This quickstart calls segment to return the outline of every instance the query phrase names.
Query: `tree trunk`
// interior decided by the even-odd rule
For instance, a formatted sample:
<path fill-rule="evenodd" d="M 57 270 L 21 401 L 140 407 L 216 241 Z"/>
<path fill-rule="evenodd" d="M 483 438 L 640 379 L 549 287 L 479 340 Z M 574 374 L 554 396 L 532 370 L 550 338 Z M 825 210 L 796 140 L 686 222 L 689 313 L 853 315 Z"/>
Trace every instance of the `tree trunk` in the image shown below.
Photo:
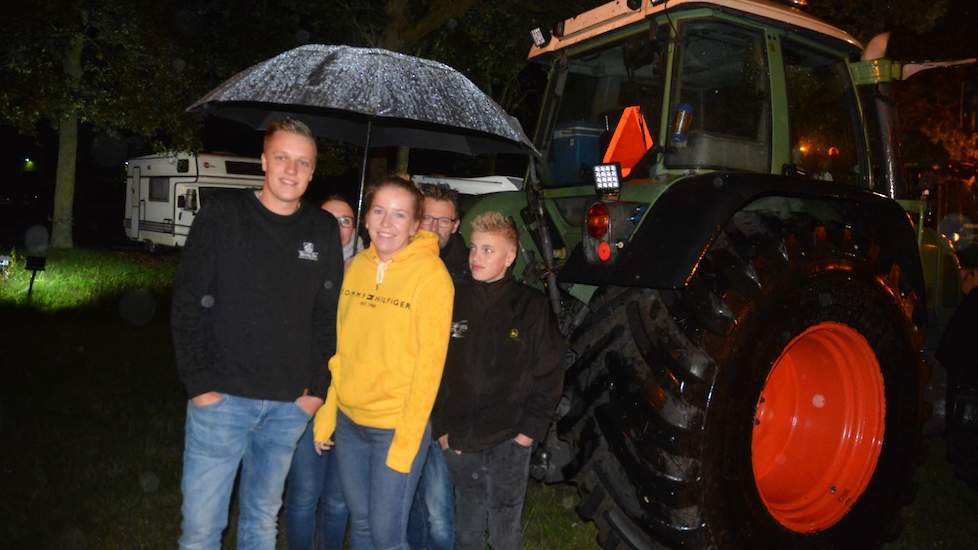
<path fill-rule="evenodd" d="M 373 150 L 372 149 L 368 162 L 367 184 L 370 185 L 377 183 L 388 177 L 390 174 L 386 148 Z"/>
<path fill-rule="evenodd" d="M 58 125 L 59 139 L 58 159 L 53 210 L 51 246 L 57 248 L 71 248 L 73 244 L 72 230 L 73 220 L 73 209 L 78 141 L 78 113 L 72 96 L 73 104 Z M 83 36 L 78 34 L 72 37 L 65 51 L 64 72 L 69 81 L 69 89 L 74 93 L 77 89 L 81 76 L 81 58 L 83 46 Z"/>
<path fill-rule="evenodd" d="M 408 178 L 410 177 L 409 171 L 409 161 L 411 148 L 404 146 L 402 146 L 397 148 L 395 173 L 396 175 Z"/>

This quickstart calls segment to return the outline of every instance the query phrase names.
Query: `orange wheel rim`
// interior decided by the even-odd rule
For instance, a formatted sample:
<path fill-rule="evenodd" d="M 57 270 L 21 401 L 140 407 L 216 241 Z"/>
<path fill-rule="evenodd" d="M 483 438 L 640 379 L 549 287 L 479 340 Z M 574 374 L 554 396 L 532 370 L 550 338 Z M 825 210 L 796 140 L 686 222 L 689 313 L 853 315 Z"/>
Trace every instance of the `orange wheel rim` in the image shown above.
<path fill-rule="evenodd" d="M 756 404 L 752 437 L 751 457 L 756 486 L 767 510 L 783 526 L 793 531 L 807 533 L 828 529 L 843 518 L 865 490 L 875 470 L 884 436 L 885 400 L 883 380 L 876 356 L 864 337 L 851 327 L 839 323 L 823 322 L 809 328 L 792 340 L 774 364 Z"/>

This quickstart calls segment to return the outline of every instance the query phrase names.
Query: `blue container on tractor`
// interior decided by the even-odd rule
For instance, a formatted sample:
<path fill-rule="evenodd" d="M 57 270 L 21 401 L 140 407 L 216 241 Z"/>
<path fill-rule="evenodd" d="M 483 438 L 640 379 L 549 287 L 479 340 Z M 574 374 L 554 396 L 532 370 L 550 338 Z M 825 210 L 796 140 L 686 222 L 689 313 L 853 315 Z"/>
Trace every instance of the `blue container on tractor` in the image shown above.
<path fill-rule="evenodd" d="M 551 146 L 550 166 L 555 183 L 559 185 L 566 185 L 572 183 L 590 183 L 593 177 L 592 170 L 594 165 L 600 163 L 602 156 L 600 149 L 600 143 L 604 128 L 581 125 L 574 125 L 555 130 Z"/>

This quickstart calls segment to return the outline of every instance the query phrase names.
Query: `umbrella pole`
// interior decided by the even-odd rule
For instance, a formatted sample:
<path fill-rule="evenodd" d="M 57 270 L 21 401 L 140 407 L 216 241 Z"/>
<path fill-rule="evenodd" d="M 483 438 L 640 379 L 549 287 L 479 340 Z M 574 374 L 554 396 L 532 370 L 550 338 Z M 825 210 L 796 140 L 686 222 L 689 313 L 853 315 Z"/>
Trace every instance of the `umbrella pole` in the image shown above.
<path fill-rule="evenodd" d="M 364 191 L 368 166 L 368 158 L 372 128 L 372 118 L 367 120 L 366 135 L 363 153 L 359 191 L 357 204 L 356 221 L 356 229 L 354 234 L 354 238 L 359 237 L 361 229 L 363 225 L 362 219 Z"/>

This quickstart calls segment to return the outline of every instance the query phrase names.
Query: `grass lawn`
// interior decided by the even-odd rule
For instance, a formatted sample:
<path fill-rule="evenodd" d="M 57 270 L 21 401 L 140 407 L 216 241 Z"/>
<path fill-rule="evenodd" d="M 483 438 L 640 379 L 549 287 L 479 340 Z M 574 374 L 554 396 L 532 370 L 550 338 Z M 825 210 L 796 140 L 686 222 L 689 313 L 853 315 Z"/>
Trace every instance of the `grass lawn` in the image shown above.
<path fill-rule="evenodd" d="M 52 250 L 47 257 L 46 270 L 38 272 L 34 280 L 31 303 L 32 309 L 48 312 L 90 307 L 124 295 L 132 296 L 134 291 L 143 291 L 158 295 L 167 293 L 172 282 L 177 260 L 177 255 L 151 256 L 141 252 L 72 249 L 68 250 Z M 0 250 L 0 254 L 11 255 L 14 261 L 8 269 L 7 277 L 0 276 L 0 306 L 25 307 L 32 273 L 24 269 L 25 256 L 21 253 Z"/>
<path fill-rule="evenodd" d="M 143 254 L 78 250 L 53 253 L 48 260 L 48 270 L 36 278 L 33 307 L 26 307 L 24 272 L 16 272 L 0 289 L 0 361 L 5 379 L 0 386 L 0 539 L 2 548 L 125 549 L 174 548 L 179 528 L 179 484 L 185 398 L 175 372 L 168 322 L 168 289 L 177 256 L 150 257 Z M 904 534 L 887 549 L 970 548 L 978 537 L 978 493 L 953 479 L 949 465 L 943 460 L 943 441 L 929 439 L 926 465 L 919 470 L 917 500 L 904 510 Z M 572 486 L 531 485 L 524 515 L 525 547 L 532 549 L 594 549 L 596 530 L 575 515 L 576 493 Z"/>

